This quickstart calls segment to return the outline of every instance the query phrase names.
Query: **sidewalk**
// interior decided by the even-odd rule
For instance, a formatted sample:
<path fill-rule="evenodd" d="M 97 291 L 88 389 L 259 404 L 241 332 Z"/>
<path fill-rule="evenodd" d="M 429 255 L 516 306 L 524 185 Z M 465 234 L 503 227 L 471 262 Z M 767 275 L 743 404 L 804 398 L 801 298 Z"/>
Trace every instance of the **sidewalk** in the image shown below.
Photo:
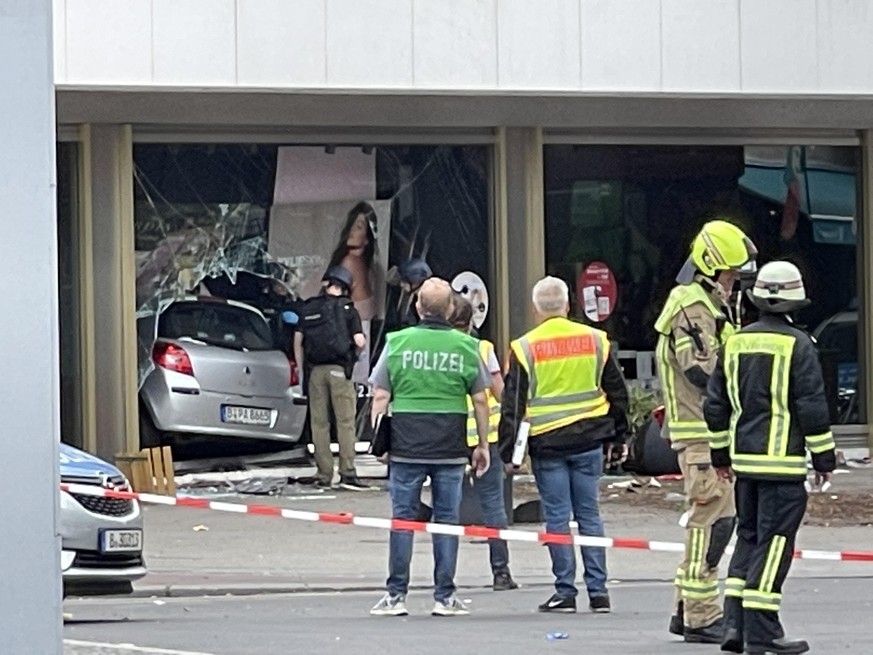
<path fill-rule="evenodd" d="M 176 596 L 383 589 L 387 568 L 388 533 L 384 530 L 183 508 L 144 506 L 146 559 L 151 574 L 134 586 L 138 596 Z M 602 509 L 607 536 L 677 541 L 683 538 L 678 511 L 654 507 L 624 505 L 607 498 Z M 385 491 L 348 492 L 338 490 L 320 494 L 313 492 L 300 498 L 255 496 L 222 497 L 227 502 L 276 505 L 309 511 L 344 512 L 373 517 L 390 517 L 390 504 Z M 677 560 L 676 554 L 614 549 L 609 554 L 610 578 L 615 581 L 672 580 Z M 806 527 L 801 530 L 798 547 L 820 550 L 873 550 L 873 526 Z M 510 543 L 513 575 L 524 585 L 551 585 L 550 564 L 546 547 L 535 543 Z M 490 586 L 487 542 L 462 537 L 457 579 L 461 588 Z M 801 560 L 794 565 L 792 577 L 872 576 L 873 564 Z M 413 587 L 431 586 L 432 562 L 429 535 L 417 535 L 411 574 Z M 862 488 L 861 475 L 853 475 L 851 484 L 841 475 L 830 493 L 839 493 L 842 487 Z M 863 475 L 873 489 L 873 472 L 865 471 Z M 520 529 L 539 530 L 537 525 L 516 525 Z"/>

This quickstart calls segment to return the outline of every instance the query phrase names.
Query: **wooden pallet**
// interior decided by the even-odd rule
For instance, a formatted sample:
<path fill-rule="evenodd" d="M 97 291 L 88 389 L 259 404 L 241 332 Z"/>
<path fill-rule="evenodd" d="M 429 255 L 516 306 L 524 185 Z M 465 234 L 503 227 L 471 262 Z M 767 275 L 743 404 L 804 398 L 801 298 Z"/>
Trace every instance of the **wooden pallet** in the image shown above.
<path fill-rule="evenodd" d="M 154 493 L 175 496 L 176 492 L 172 454 L 169 446 L 145 449 L 135 454 L 120 454 L 116 456 L 116 464 L 129 480 L 134 491 L 144 493 Z"/>

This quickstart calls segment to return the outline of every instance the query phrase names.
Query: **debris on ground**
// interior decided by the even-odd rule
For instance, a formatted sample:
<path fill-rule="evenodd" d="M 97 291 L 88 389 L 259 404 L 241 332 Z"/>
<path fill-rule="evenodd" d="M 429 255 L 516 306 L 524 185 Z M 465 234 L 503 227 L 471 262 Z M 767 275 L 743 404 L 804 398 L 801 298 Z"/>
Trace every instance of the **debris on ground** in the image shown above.
<path fill-rule="evenodd" d="M 646 476 L 642 477 L 634 475 L 631 479 L 612 483 L 608 485 L 608 489 L 623 489 L 627 491 L 634 492 L 636 489 L 644 487 L 661 488 L 662 486 L 661 482 L 654 477 Z"/>
<path fill-rule="evenodd" d="M 313 476 L 306 476 L 298 478 L 282 475 L 265 475 L 238 479 L 212 480 L 195 480 L 187 479 L 183 482 L 177 481 L 177 496 L 182 497 L 212 498 L 233 497 L 251 495 L 269 496 L 274 497 L 281 496 L 290 498 L 308 496 L 323 496 L 327 490 L 314 486 L 317 478 Z M 385 485 L 379 481 L 374 481 L 373 486 L 380 487 Z"/>
<path fill-rule="evenodd" d="M 810 493 L 809 498 L 805 525 L 816 526 L 858 526 L 873 525 L 873 488 L 862 488 L 841 490 L 839 484 L 835 487 L 830 487 L 827 493 Z M 671 510 L 680 513 L 685 510 L 684 490 L 682 482 L 664 482 L 663 488 L 639 487 L 632 488 L 635 493 L 605 493 L 602 501 L 602 505 L 619 504 L 635 507 L 657 508 Z"/>
<path fill-rule="evenodd" d="M 209 529 L 207 526 L 200 524 L 193 527 L 193 531 L 197 532 L 208 531 Z"/>
<path fill-rule="evenodd" d="M 556 640 L 565 640 L 569 638 L 569 633 L 563 632 L 551 632 L 546 635 L 547 640 L 551 641 Z"/>
<path fill-rule="evenodd" d="M 233 489 L 238 493 L 243 494 L 275 496 L 281 494 L 285 489 L 289 482 L 289 477 L 259 477 L 232 483 Z"/>

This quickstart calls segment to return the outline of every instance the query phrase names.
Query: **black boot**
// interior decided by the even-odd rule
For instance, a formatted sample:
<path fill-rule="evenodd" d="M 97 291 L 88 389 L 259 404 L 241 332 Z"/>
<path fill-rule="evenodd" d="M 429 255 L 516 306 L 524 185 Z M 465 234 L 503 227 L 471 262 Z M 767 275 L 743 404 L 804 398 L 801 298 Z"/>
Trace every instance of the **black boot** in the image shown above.
<path fill-rule="evenodd" d="M 747 644 L 745 652 L 750 655 L 799 655 L 808 651 L 809 647 L 808 643 L 804 640 L 790 640 L 782 637 L 767 644 Z"/>
<path fill-rule="evenodd" d="M 724 652 L 743 653 L 744 647 L 743 629 L 744 627 L 744 617 L 741 599 L 736 597 L 726 597 L 724 601 L 724 615 L 723 619 L 725 628 L 724 637 L 722 641 L 721 650 Z"/>
<path fill-rule="evenodd" d="M 700 628 L 690 628 L 686 627 L 684 631 L 684 640 L 688 643 L 721 644 L 724 634 L 724 625 L 722 619 L 718 619 L 711 624 Z"/>
<path fill-rule="evenodd" d="M 679 601 L 677 605 L 676 612 L 670 619 L 669 630 L 670 633 L 678 636 L 684 636 L 684 605 L 683 601 Z"/>
<path fill-rule="evenodd" d="M 727 627 L 724 632 L 724 635 L 721 644 L 721 651 L 725 652 L 740 653 L 744 653 L 744 642 L 742 633 L 737 628 Z"/>
<path fill-rule="evenodd" d="M 519 585 L 514 581 L 509 571 L 507 569 L 506 571 L 495 573 L 493 577 L 493 591 L 505 591 L 518 589 Z"/>

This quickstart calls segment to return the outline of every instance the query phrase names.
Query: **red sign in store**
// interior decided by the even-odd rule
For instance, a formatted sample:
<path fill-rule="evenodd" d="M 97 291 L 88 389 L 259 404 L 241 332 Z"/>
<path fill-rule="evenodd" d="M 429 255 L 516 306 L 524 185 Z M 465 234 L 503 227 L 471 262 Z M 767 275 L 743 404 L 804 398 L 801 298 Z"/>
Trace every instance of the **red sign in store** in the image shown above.
<path fill-rule="evenodd" d="M 580 274 L 577 285 L 577 299 L 587 318 L 593 322 L 602 322 L 608 319 L 614 310 L 618 291 L 615 277 L 608 265 L 602 262 L 596 261 L 586 265 Z"/>

